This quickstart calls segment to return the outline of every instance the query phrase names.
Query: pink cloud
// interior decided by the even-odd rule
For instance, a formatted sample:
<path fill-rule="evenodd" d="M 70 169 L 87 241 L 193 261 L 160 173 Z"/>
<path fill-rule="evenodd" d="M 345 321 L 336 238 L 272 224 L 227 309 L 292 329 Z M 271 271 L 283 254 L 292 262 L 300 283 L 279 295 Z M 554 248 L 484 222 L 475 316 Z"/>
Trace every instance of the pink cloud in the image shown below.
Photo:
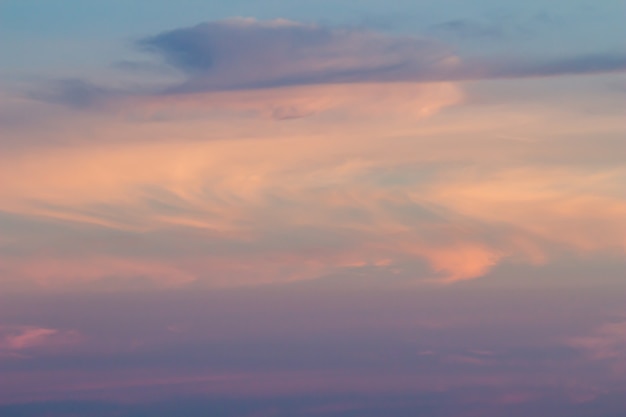
<path fill-rule="evenodd" d="M 25 223 L 36 221 L 56 226 L 57 232 L 30 231 L 1 238 L 20 255 L 0 257 L 0 268 L 25 285 L 61 286 L 85 283 L 146 279 L 147 285 L 241 285 L 313 279 L 346 271 L 367 271 L 371 274 L 412 276 L 418 281 L 455 282 L 482 277 L 499 265 L 509 262 L 538 265 L 560 261 L 566 257 L 620 256 L 626 247 L 626 202 L 620 189 L 625 177 L 623 166 L 612 164 L 590 168 L 585 162 L 589 151 L 574 139 L 563 163 L 556 168 L 540 161 L 553 155 L 547 136 L 568 137 L 576 132 L 620 133 L 622 126 L 615 117 L 581 118 L 575 107 L 531 106 L 524 102 L 509 106 L 463 105 L 461 87 L 451 84 L 367 84 L 287 87 L 254 91 L 219 92 L 130 99 L 113 114 L 86 117 L 70 128 L 74 120 L 65 114 L 66 130 L 49 129 L 48 141 L 65 140 L 73 146 L 15 147 L 0 155 L 0 209 Z M 280 124 L 271 119 L 281 109 L 294 110 L 293 115 L 316 115 Z M 139 244 L 125 250 L 108 235 L 114 232 L 132 236 Z M 619 152 L 618 147 L 608 147 L 602 155 L 607 158 Z M 533 140 L 501 139 L 505 135 Z M 160 113 L 164 120 L 150 120 Z"/>
<path fill-rule="evenodd" d="M 484 387 L 489 388 L 508 387 L 532 382 L 536 385 L 547 387 L 553 384 L 533 381 L 532 377 L 496 374 L 482 375 L 454 375 L 434 377 L 405 374 L 355 373 L 319 371 L 239 373 L 221 373 L 197 372 L 190 374 L 178 374 L 163 370 L 101 371 L 95 379 L 93 374 L 81 372 L 52 372 L 12 373 L 6 376 L 13 379 L 13 384 L 0 391 L 0 402 L 50 400 L 67 398 L 69 392 L 73 398 L 124 401 L 138 401 L 158 398 L 163 400 L 163 387 L 167 387 L 167 395 L 199 395 L 224 398 L 252 397 L 256 398 L 316 393 L 333 394 L 403 394 L 431 392 L 442 392 L 461 387 Z"/>
<path fill-rule="evenodd" d="M 31 258 L 26 261 L 0 258 L 0 267 L 6 273 L 19 279 L 35 280 L 41 288 L 57 288 L 70 285 L 82 285 L 108 279 L 121 279 L 129 281 L 140 279 L 150 282 L 159 287 L 179 286 L 193 281 L 197 278 L 189 272 L 165 263 L 99 256 L 75 258 L 67 257 L 48 257 Z"/>
<path fill-rule="evenodd" d="M 75 345 L 80 340 L 80 335 L 75 331 L 33 326 L 12 326 L 2 325 L 0 328 L 0 357 L 15 358 L 22 358 L 27 357 L 35 352 L 40 352 L 53 351 Z"/>
<path fill-rule="evenodd" d="M 574 338 L 569 341 L 570 345 L 582 351 L 591 359 L 595 361 L 605 361 L 610 363 L 614 368 L 617 373 L 622 374 L 626 371 L 626 321 L 617 321 L 604 324 L 595 329 L 590 335 Z"/>

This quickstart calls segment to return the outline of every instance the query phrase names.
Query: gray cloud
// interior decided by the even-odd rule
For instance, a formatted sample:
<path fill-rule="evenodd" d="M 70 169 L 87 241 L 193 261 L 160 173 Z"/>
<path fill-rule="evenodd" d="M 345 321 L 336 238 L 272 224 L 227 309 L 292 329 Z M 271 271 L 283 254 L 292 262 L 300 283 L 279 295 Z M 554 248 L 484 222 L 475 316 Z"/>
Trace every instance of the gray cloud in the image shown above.
<path fill-rule="evenodd" d="M 47 83 L 45 87 L 38 90 L 30 94 L 32 98 L 44 101 L 59 103 L 76 109 L 89 108 L 99 105 L 105 100 L 116 94 L 110 89 L 96 85 L 88 81 L 80 79 L 65 79 L 63 80 L 58 80 Z"/>
<path fill-rule="evenodd" d="M 604 73 L 626 71 L 626 55 L 622 52 L 609 52 L 607 53 L 597 53 L 544 61 L 543 62 L 507 63 L 499 66 L 494 65 L 491 73 L 495 78 L 499 75 L 507 77 L 546 76 L 551 76 L 571 74 L 585 74 Z"/>
<path fill-rule="evenodd" d="M 203 23 L 190 27 L 176 29 L 142 39 L 136 43 L 141 51 L 150 53 L 163 61 L 166 65 L 149 63 L 147 73 L 157 72 L 160 65 L 164 73 L 175 69 L 182 77 L 141 87 L 140 83 L 127 87 L 108 88 L 80 79 L 54 81 L 30 96 L 40 100 L 62 104 L 74 108 L 97 107 L 115 98 L 134 96 L 148 96 L 216 91 L 254 89 L 304 85 L 350 83 L 424 82 L 541 77 L 626 71 L 626 53 L 620 50 L 582 55 L 545 58 L 515 56 L 474 59 L 457 57 L 448 46 L 434 39 L 386 34 L 360 28 L 332 27 L 282 20 L 262 21 L 241 18 Z M 455 31 L 464 36 L 497 37 L 503 36 L 502 27 L 459 20 L 445 23 L 443 29 Z M 127 65 L 126 71 L 141 72 L 141 65 Z M 297 114 L 285 113 L 276 118 L 301 117 Z"/>
<path fill-rule="evenodd" d="M 515 58 L 484 60 L 461 60 L 452 53 L 450 48 L 436 40 L 405 36 L 394 36 L 361 29 L 335 28 L 278 20 L 265 22 L 249 19 L 235 19 L 205 23 L 192 27 L 173 30 L 139 41 L 140 48 L 161 56 L 167 63 L 183 72 L 187 78 L 185 82 L 169 89 L 168 92 L 183 92 L 272 87 L 308 84 L 411 81 L 417 82 L 504 78 L 517 78 L 621 71 L 626 70 L 626 54 L 619 52 L 599 53 L 569 57 L 556 57 L 552 59 Z M 481 25 L 461 20 L 446 23 L 445 28 L 468 35 L 469 30 L 474 36 L 491 37 L 505 36 L 502 28 L 494 25 Z"/>
<path fill-rule="evenodd" d="M 449 71 L 449 66 L 454 66 L 455 58 L 448 48 L 437 41 L 412 37 L 390 36 L 362 29 L 332 28 L 279 20 L 263 22 L 245 19 L 229 20 L 205 23 L 192 27 L 173 30 L 140 41 L 139 46 L 163 57 L 167 63 L 184 72 L 188 78 L 184 84 L 175 88 L 176 92 L 281 86 L 290 85 L 348 82 L 393 81 L 405 78 L 431 79 Z"/>

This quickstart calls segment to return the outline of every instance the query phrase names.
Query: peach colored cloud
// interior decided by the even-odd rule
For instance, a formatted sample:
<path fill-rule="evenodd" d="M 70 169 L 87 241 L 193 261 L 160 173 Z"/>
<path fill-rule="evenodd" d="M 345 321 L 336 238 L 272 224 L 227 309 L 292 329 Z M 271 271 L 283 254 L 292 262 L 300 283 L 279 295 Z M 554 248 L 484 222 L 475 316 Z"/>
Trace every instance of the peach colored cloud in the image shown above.
<path fill-rule="evenodd" d="M 616 142 L 599 155 L 608 163 L 591 166 L 585 162 L 589 151 L 574 139 L 561 154 L 559 166 L 542 161 L 553 157 L 552 136 L 568 136 L 577 130 L 612 135 L 622 130 L 616 119 L 603 115 L 599 119 L 578 117 L 578 109 L 527 105 L 448 107 L 462 98 L 457 85 L 441 84 L 415 86 L 399 84 L 283 88 L 257 92 L 211 93 L 129 102 L 116 113 L 85 121 L 71 129 L 65 146 L 14 147 L 0 155 L 0 209 L 27 222 L 36 220 L 80 231 L 52 246 L 18 233 L 3 237 L 4 244 L 22 251 L 20 256 L 3 255 L 0 262 L 6 276 L 19 276 L 21 281 L 53 286 L 116 279 L 149 277 L 157 285 L 183 285 L 193 282 L 219 286 L 310 279 L 344 271 L 372 269 L 383 274 L 403 274 L 420 279 L 453 282 L 480 277 L 502 262 L 556 263 L 563 254 L 586 255 L 624 252 L 626 204 L 621 188 L 626 176 L 626 168 L 612 157 L 621 150 Z M 102 240 L 103 231 L 119 231 L 143 242 L 122 252 L 117 244 Z M 283 108 L 308 117 L 287 121 L 275 121 L 274 111 Z M 532 137 L 532 141 L 501 139 L 506 132 L 515 137 Z M 415 259 L 429 267 L 415 270 Z M 248 117 L 247 112 L 271 117 Z M 53 129 L 49 138 L 60 139 Z"/>
<path fill-rule="evenodd" d="M 509 225 L 525 232 L 526 238 L 538 242 L 553 242 L 583 253 L 603 250 L 626 251 L 626 200 L 618 189 L 626 178 L 626 170 L 620 169 L 596 172 L 588 172 L 569 169 L 525 169 L 504 170 L 487 173 L 470 174 L 463 172 L 433 185 L 429 197 L 447 209 L 476 220 Z M 532 247 L 526 239 L 527 247 L 532 252 Z M 518 241 L 523 244 L 521 236 Z"/>

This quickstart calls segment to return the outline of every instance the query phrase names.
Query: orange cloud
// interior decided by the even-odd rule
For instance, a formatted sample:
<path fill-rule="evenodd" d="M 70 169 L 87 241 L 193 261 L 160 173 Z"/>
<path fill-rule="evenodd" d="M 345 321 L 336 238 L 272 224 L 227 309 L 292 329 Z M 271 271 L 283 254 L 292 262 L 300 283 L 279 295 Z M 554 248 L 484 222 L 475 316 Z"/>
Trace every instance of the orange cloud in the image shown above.
<path fill-rule="evenodd" d="M 0 155 L 0 209 L 27 222 L 36 221 L 72 229 L 75 234 L 47 247 L 38 233 L 3 235 L 3 244 L 20 250 L 21 256 L 3 256 L 1 268 L 22 280 L 48 285 L 74 285 L 78 282 L 99 282 L 106 277 L 135 279 L 150 276 L 151 285 L 183 285 L 193 281 L 211 286 L 310 279 L 351 269 L 372 268 L 382 273 L 401 273 L 421 279 L 453 282 L 481 277 L 501 262 L 547 263 L 569 254 L 622 253 L 626 245 L 626 202 L 621 192 L 626 170 L 614 162 L 601 167 L 584 165 L 587 152 L 575 139 L 558 168 L 541 160 L 552 156 L 552 144 L 536 134 L 568 135 L 580 127 L 592 131 L 593 120 L 566 119 L 567 111 L 522 106 L 503 109 L 477 106 L 446 108 L 462 99 L 458 86 L 443 83 L 430 85 L 392 84 L 332 85 L 184 95 L 125 103 L 117 113 L 75 128 L 67 146 L 12 148 Z M 117 244 L 102 237 L 111 229 L 137 239 L 138 245 L 124 253 Z M 293 115 L 318 114 L 284 123 L 271 120 L 274 110 L 295 109 Z M 514 137 L 532 136 L 532 140 L 511 140 L 499 138 L 509 125 Z M 421 260 L 431 271 L 405 269 Z M 617 149 L 614 144 L 599 155 L 609 159 Z M 612 118 L 604 133 L 619 131 Z M 159 121 L 149 120 L 157 114 L 173 116 Z M 246 116 L 248 111 L 271 119 Z"/>
<path fill-rule="evenodd" d="M 597 172 L 574 169 L 526 169 L 499 170 L 491 173 L 469 175 L 465 172 L 432 185 L 427 197 L 448 210 L 484 222 L 504 224 L 524 232 L 527 237 L 533 236 L 536 243 L 551 242 L 582 252 L 609 250 L 626 251 L 626 201 L 618 190 L 626 175 L 626 171 L 621 169 Z M 538 257 L 530 246 L 529 257 Z M 527 250 L 519 245 L 518 249 Z"/>

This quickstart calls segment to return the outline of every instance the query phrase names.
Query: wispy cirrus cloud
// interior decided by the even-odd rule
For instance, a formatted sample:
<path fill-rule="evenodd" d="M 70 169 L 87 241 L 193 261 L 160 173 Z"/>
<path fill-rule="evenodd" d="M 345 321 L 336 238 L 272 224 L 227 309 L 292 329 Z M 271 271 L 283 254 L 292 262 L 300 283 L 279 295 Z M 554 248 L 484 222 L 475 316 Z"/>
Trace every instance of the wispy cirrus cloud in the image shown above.
<path fill-rule="evenodd" d="M 358 271 L 425 281 L 455 282 L 484 276 L 502 263 L 517 262 L 536 265 L 560 258 L 565 253 L 621 255 L 624 247 L 624 200 L 618 190 L 623 178 L 621 124 L 611 100 L 597 101 L 603 112 L 587 113 L 588 94 L 570 95 L 566 103 L 557 93 L 538 103 L 488 104 L 463 91 L 462 83 L 432 81 L 564 73 L 574 67 L 583 72 L 619 65 L 619 58 L 590 66 L 581 61 L 550 69 L 539 62 L 474 64 L 459 59 L 443 44 L 428 39 L 281 20 L 233 19 L 173 30 L 144 39 L 138 44 L 181 72 L 179 78 L 160 88 L 105 90 L 77 80 L 67 82 L 45 99 L 85 107 L 112 102 L 100 112 L 81 113 L 33 100 L 14 100 L 21 114 L 35 108 L 35 115 L 56 109 L 45 123 L 11 127 L 1 140 L 7 151 L 0 158 L 0 208 L 9 224 L 21 224 L 1 242 L 8 249 L 0 260 L 7 281 L 39 285 L 117 285 L 122 281 L 159 286 L 256 284 L 311 279 Z M 118 233 L 137 245 L 120 244 Z M 49 231 L 35 232 L 42 222 Z"/>
<path fill-rule="evenodd" d="M 436 147 L 434 141 L 398 138 L 375 140 L 344 130 L 341 136 L 284 138 L 181 142 L 136 142 L 85 146 L 73 150 L 61 149 L 6 158 L 0 171 L 0 207 L 10 213 L 68 225 L 83 225 L 65 241 L 54 240 L 59 254 L 33 257 L 4 259 L 5 274 L 51 286 L 86 281 L 143 277 L 160 285 L 239 285 L 312 279 L 347 270 L 376 270 L 381 275 L 400 274 L 418 280 L 430 279 L 452 282 L 483 276 L 500 263 L 510 261 L 539 264 L 559 257 L 562 252 L 587 253 L 623 253 L 626 206 L 619 192 L 624 170 L 595 171 L 581 168 L 503 168 L 498 166 L 472 173 L 454 161 L 487 155 L 474 146 Z M 29 254 L 49 246 L 41 235 L 32 241 L 18 233 L 7 244 L 15 250 L 34 245 Z M 101 235 L 103 230 L 120 231 L 132 245 Z M 486 145 L 492 160 L 514 157 Z M 86 239 L 98 242 L 92 249 L 75 244 Z M 417 259 L 426 264 L 422 270 L 411 264 Z M 536 148 L 532 142 L 523 146 Z"/>

